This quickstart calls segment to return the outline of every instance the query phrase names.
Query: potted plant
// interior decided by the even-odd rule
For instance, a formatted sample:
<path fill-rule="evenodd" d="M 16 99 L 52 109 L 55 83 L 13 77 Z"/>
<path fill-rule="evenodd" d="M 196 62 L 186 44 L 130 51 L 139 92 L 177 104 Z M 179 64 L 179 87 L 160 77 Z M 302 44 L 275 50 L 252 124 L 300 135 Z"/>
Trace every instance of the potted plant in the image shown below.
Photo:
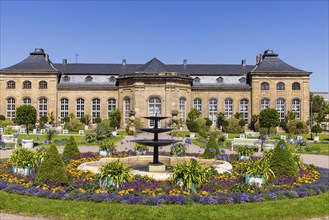
<path fill-rule="evenodd" d="M 270 178 L 275 176 L 273 171 L 271 168 L 269 163 L 267 159 L 259 159 L 261 160 L 252 161 L 248 163 L 246 175 L 245 176 L 246 184 L 258 186 L 259 187 L 265 184 Z"/>
<path fill-rule="evenodd" d="M 149 149 L 149 147 L 145 145 L 136 143 L 135 150 L 137 153 L 138 154 L 143 155 L 147 154 L 146 153 Z"/>
<path fill-rule="evenodd" d="M 102 141 L 99 146 L 99 155 L 102 156 L 109 156 L 114 150 L 116 146 L 115 145 L 112 141 L 108 140 L 109 141 Z"/>
<path fill-rule="evenodd" d="M 176 143 L 178 144 L 173 144 L 171 147 L 171 155 L 180 156 L 178 157 L 185 156 L 186 150 L 186 148 L 184 144 L 182 143 Z"/>
<path fill-rule="evenodd" d="M 237 148 L 238 158 L 239 161 L 248 160 L 252 157 L 254 150 L 253 148 L 250 148 L 246 146 L 247 147 L 239 147 Z"/>
<path fill-rule="evenodd" d="M 190 133 L 190 137 L 193 138 L 195 137 L 195 133 L 198 132 L 199 128 L 198 123 L 195 121 L 190 121 L 186 123 L 188 130 L 189 128 Z"/>
<path fill-rule="evenodd" d="M 115 127 L 116 128 L 112 128 L 112 132 L 111 132 L 113 137 L 116 137 L 117 135 L 117 128 Z"/>
<path fill-rule="evenodd" d="M 114 186 L 118 189 L 123 183 L 127 182 L 130 177 L 130 170 L 128 164 L 123 163 L 118 160 L 111 162 L 102 166 L 101 168 L 100 179 L 100 184 L 103 189 L 107 187 Z"/>
<path fill-rule="evenodd" d="M 317 125 L 312 126 L 311 131 L 312 133 L 316 133 L 316 136 L 314 136 L 313 141 L 315 142 L 319 142 L 319 138 L 318 133 L 321 133 L 322 131 L 322 129 L 320 125 L 319 124 L 315 124 Z"/>
<path fill-rule="evenodd" d="M 183 128 L 184 121 L 181 119 L 180 118 L 177 122 L 177 123 L 179 130 L 182 130 Z"/>
<path fill-rule="evenodd" d="M 172 119 L 175 123 L 178 119 L 177 115 L 179 114 L 179 111 L 175 109 L 174 109 L 171 111 Z"/>
<path fill-rule="evenodd" d="M 32 106 L 22 105 L 16 109 L 16 123 L 20 125 L 24 124 L 26 127 L 26 139 L 23 139 L 21 143 L 23 148 L 33 148 L 33 139 L 28 139 L 29 131 L 29 124 L 35 124 L 37 120 L 37 113 L 36 109 Z"/>
<path fill-rule="evenodd" d="M 24 176 L 30 175 L 31 169 L 35 167 L 36 163 L 36 159 L 37 159 L 34 152 L 29 149 L 24 148 L 21 148 L 14 150 L 10 158 L 11 163 L 12 161 L 13 167 L 12 165 L 13 172 L 22 175 L 26 175 Z"/>

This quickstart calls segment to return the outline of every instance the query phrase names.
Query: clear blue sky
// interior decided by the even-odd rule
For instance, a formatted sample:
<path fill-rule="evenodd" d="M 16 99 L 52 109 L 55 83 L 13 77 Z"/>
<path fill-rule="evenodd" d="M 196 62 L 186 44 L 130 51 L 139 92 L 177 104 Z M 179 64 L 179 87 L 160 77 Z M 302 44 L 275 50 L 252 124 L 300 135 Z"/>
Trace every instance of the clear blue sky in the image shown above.
<path fill-rule="evenodd" d="M 255 64 L 255 56 L 267 49 L 272 49 L 287 63 L 300 69 L 312 72 L 311 79 L 311 91 L 328 91 L 328 1 L 192 1 L 163 1 L 159 2 L 143 1 L 10 1 L 1 0 L 1 37 L 0 41 L 1 51 L 0 68 L 4 68 L 17 63 L 27 57 L 28 53 L 39 47 L 43 48 L 54 63 L 62 62 L 62 58 L 67 58 L 69 62 L 75 62 L 75 54 L 79 54 L 78 63 L 120 63 L 122 58 L 126 58 L 128 63 L 145 63 L 155 56 L 166 64 L 180 64 L 185 59 L 192 63 L 240 64 L 242 59 L 247 59 L 247 64 Z"/>

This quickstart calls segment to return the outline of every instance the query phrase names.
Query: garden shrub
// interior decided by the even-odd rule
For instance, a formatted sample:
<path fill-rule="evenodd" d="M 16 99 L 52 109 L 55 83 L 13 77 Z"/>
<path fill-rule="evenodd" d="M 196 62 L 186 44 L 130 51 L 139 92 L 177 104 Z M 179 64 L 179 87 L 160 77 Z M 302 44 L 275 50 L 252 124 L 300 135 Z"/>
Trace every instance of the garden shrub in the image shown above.
<path fill-rule="evenodd" d="M 119 128 L 120 126 L 121 115 L 119 110 L 115 110 L 109 113 L 110 125 L 110 126 L 114 128 Z"/>
<path fill-rule="evenodd" d="M 80 152 L 78 148 L 78 146 L 73 136 L 71 136 L 68 142 L 65 146 L 63 153 L 63 158 L 68 159 L 70 159 L 74 157 L 75 158 L 79 158 L 80 156 Z"/>
<path fill-rule="evenodd" d="M 82 130 L 84 129 L 84 125 L 80 122 L 80 120 L 75 117 L 72 117 L 69 122 L 65 123 L 65 124 L 64 128 L 70 131 L 75 131 Z"/>
<path fill-rule="evenodd" d="M 320 125 L 319 124 L 315 124 L 317 125 L 312 126 L 311 131 L 312 133 L 316 133 L 317 136 L 319 132 L 320 134 L 322 131 L 322 129 Z"/>
<path fill-rule="evenodd" d="M 8 119 L 3 119 L 5 120 L 0 120 L 0 127 L 2 127 L 13 126 L 14 124 L 12 121 Z"/>
<path fill-rule="evenodd" d="M 227 126 L 223 126 L 223 131 L 229 133 L 243 133 L 244 131 L 244 127 L 239 125 L 239 119 L 233 118 L 231 118 L 227 120 L 228 124 Z"/>
<path fill-rule="evenodd" d="M 270 158 L 269 160 L 270 164 L 270 166 L 276 177 L 277 178 L 284 176 L 290 177 L 288 176 L 297 177 L 298 177 L 298 169 L 297 165 L 296 165 L 292 154 L 290 150 L 288 149 L 287 144 L 284 140 L 280 140 L 276 145 L 274 149 L 273 154 Z"/>
<path fill-rule="evenodd" d="M 198 132 L 199 128 L 198 123 L 194 121 L 187 121 L 186 123 L 187 127 L 190 132 Z"/>
<path fill-rule="evenodd" d="M 49 150 L 45 156 L 38 171 L 35 180 L 44 182 L 45 181 L 66 184 L 68 183 L 68 177 L 65 170 L 65 166 L 60 154 L 59 154 L 57 149 L 55 145 L 51 145 Z"/>
<path fill-rule="evenodd" d="M 212 120 L 211 120 L 208 118 L 204 118 L 205 121 L 205 125 L 208 127 L 212 126 L 213 123 Z"/>
<path fill-rule="evenodd" d="M 260 124 L 258 120 L 254 125 L 254 130 L 255 132 L 259 132 L 265 134 L 267 134 L 268 130 L 268 128 L 262 127 L 260 127 Z M 272 133 L 276 134 L 277 132 L 277 128 L 275 127 L 271 127 L 270 129 L 270 133 Z"/>
<path fill-rule="evenodd" d="M 211 136 L 208 141 L 206 147 L 205 152 L 204 150 L 203 158 L 208 159 L 214 158 L 217 154 L 219 152 L 219 148 L 217 144 L 215 136 Z"/>
<path fill-rule="evenodd" d="M 287 123 L 286 128 L 287 133 L 296 134 L 307 134 L 309 130 L 308 131 L 308 127 L 305 122 L 298 120 L 292 120 Z"/>
<path fill-rule="evenodd" d="M 141 119 L 136 117 L 134 121 L 129 120 L 126 127 L 126 132 L 130 135 L 131 135 L 135 133 L 139 133 L 142 131 L 139 129 L 143 128 L 143 122 L 142 124 Z M 133 125 L 135 128 L 135 130 L 131 129 L 132 127 Z"/>
<path fill-rule="evenodd" d="M 4 115 L 0 115 L 0 121 L 2 121 L 6 120 L 5 116 Z"/>

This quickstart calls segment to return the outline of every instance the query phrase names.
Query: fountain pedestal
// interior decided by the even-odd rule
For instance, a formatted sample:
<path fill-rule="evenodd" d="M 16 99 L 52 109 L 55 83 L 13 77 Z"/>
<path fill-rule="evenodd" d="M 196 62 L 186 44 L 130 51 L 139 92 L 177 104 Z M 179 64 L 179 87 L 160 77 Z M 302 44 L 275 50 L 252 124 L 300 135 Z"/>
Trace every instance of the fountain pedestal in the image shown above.
<path fill-rule="evenodd" d="M 165 172 L 166 170 L 165 165 L 160 163 L 154 164 L 152 163 L 148 165 L 148 171 L 151 172 Z"/>

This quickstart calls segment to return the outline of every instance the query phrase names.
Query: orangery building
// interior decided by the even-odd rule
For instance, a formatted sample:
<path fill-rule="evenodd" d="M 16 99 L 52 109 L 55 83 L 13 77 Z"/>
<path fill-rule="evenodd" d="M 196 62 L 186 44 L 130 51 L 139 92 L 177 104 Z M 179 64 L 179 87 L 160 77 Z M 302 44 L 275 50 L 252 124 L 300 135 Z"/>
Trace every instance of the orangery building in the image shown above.
<path fill-rule="evenodd" d="M 251 116 L 266 108 L 273 108 L 277 110 L 280 116 L 280 120 L 283 121 L 288 111 L 295 111 L 297 119 L 305 121 L 309 119 L 309 79 L 311 72 L 304 71 L 291 66 L 280 59 L 278 55 L 271 50 L 266 50 L 263 55 L 259 56 L 255 65 L 247 65 L 244 59 L 240 64 L 188 64 L 185 59 L 182 64 L 166 64 L 155 58 L 144 64 L 128 64 L 124 58 L 120 64 L 97 64 L 69 63 L 64 59 L 62 63 L 52 63 L 43 49 L 37 48 L 24 60 L 14 65 L 0 70 L 0 114 L 14 121 L 16 108 L 21 105 L 32 105 L 37 109 L 38 117 L 52 113 L 56 116 L 57 124 L 66 116 L 72 113 L 79 118 L 87 114 L 91 116 L 93 120 L 98 117 L 106 119 L 111 111 L 117 109 L 121 111 L 122 127 L 128 122 L 131 110 L 136 111 L 136 117 L 151 116 L 157 114 L 163 116 L 171 117 L 171 110 L 178 110 L 180 119 L 185 120 L 190 109 L 195 108 L 202 112 L 202 117 L 209 117 L 215 125 L 218 112 L 223 112 L 228 119 L 237 112 L 241 113 L 242 117 L 245 121 L 250 122 Z"/>

